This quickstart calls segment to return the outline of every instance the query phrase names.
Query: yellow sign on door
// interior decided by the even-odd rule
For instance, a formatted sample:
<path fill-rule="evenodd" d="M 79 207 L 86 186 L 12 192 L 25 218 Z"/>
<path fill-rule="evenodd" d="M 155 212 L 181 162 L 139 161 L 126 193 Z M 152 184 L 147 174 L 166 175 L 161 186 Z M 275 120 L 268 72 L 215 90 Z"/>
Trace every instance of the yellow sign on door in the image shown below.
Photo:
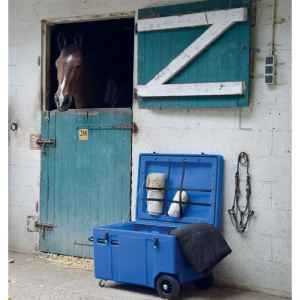
<path fill-rule="evenodd" d="M 88 139 L 88 129 L 84 128 L 80 128 L 82 129 L 79 129 L 79 140 L 83 141 L 87 141 Z"/>

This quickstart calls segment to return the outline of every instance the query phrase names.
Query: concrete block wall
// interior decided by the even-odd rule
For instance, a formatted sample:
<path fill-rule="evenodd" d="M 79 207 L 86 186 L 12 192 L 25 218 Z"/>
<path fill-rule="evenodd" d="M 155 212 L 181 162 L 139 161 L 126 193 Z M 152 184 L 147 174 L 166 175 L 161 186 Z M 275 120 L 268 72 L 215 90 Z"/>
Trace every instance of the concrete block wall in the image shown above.
<path fill-rule="evenodd" d="M 132 209 L 133 217 L 135 210 L 136 184 L 138 155 L 143 152 L 197 153 L 201 152 L 222 154 L 225 158 L 224 207 L 223 233 L 234 252 L 216 268 L 217 281 L 221 284 L 266 291 L 273 294 L 289 295 L 291 290 L 291 103 L 291 78 L 290 71 L 291 65 L 290 8 L 291 4 L 289 0 L 277 0 L 277 10 L 275 23 L 275 49 L 278 62 L 276 86 L 271 87 L 264 85 L 264 57 L 269 54 L 272 34 L 272 10 L 273 0 L 257 0 L 257 13 L 256 24 L 253 28 L 253 48 L 256 48 L 251 104 L 248 108 L 238 109 L 158 110 L 142 110 L 134 103 L 133 110 L 134 120 L 139 128 L 139 132 L 133 139 L 133 157 L 132 174 L 133 178 Z M 62 1 L 10 0 L 9 16 L 9 120 L 19 122 L 19 131 L 9 133 L 9 197 L 9 249 L 26 252 L 35 252 L 38 248 L 38 234 L 26 233 L 26 215 L 37 214 L 39 197 L 40 153 L 29 149 L 29 133 L 40 133 L 40 68 L 37 63 L 41 50 L 40 19 L 93 15 L 114 12 L 125 12 L 152 5 L 158 5 L 170 3 L 181 3 L 186 1 L 136 0 L 66 0 Z M 234 175 L 237 157 L 240 151 L 249 152 L 251 163 L 250 171 L 252 176 L 252 201 L 255 215 L 246 234 L 242 236 L 235 232 L 226 212 L 231 207 L 234 193 Z"/>

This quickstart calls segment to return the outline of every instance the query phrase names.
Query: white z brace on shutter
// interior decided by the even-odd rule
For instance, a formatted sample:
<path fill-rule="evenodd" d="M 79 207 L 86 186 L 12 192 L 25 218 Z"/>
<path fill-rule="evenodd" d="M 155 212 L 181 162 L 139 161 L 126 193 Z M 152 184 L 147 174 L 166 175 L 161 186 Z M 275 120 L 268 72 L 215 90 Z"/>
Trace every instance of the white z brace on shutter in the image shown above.
<path fill-rule="evenodd" d="M 209 25 L 212 25 L 173 60 L 151 80 L 145 85 L 137 85 L 137 94 L 141 97 L 161 97 L 184 96 L 212 96 L 235 95 L 242 95 L 244 92 L 244 81 L 218 82 L 193 83 L 183 84 L 164 84 L 179 72 L 197 56 L 202 52 L 220 36 L 234 24 L 237 22 L 243 22 L 247 20 L 247 8 L 237 8 L 235 9 L 221 10 L 175 16 L 145 19 L 138 20 L 138 32 L 149 31 L 153 31 Z"/>

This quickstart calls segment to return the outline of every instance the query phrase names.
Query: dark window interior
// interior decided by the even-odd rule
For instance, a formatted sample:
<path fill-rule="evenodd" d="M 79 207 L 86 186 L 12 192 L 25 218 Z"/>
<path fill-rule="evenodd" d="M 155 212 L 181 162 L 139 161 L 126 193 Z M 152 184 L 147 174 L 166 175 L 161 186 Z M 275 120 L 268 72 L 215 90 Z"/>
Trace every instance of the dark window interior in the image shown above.
<path fill-rule="evenodd" d="M 60 32 L 64 34 L 69 44 L 73 42 L 73 37 L 77 34 L 82 35 L 82 48 L 85 54 L 85 58 L 87 58 L 93 67 L 91 72 L 97 81 L 97 98 L 95 108 L 110 107 L 132 107 L 133 85 L 133 64 L 134 42 L 134 19 L 115 19 L 117 20 L 94 21 L 62 24 L 51 26 L 50 72 L 47 107 L 47 110 L 57 109 L 53 98 L 58 86 L 55 62 L 60 53 L 57 41 L 57 37 Z M 113 94 L 115 99 L 113 103 L 109 103 L 105 100 L 111 79 L 117 87 L 118 92 Z"/>

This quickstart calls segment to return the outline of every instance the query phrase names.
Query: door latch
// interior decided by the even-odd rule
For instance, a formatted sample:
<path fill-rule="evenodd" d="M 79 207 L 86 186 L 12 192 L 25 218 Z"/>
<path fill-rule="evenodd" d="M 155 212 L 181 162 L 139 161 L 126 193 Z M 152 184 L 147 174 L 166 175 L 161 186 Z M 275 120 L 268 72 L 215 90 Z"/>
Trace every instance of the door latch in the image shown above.
<path fill-rule="evenodd" d="M 45 146 L 51 146 L 55 147 L 56 145 L 56 140 L 54 139 L 45 139 L 41 138 L 41 136 L 37 134 L 31 134 L 30 137 L 30 148 L 33 150 L 44 150 L 45 148 Z"/>
<path fill-rule="evenodd" d="M 154 238 L 153 241 L 153 248 L 157 249 L 158 247 L 159 249 L 159 239 L 158 238 Z"/>
<path fill-rule="evenodd" d="M 41 223 L 37 216 L 27 216 L 27 231 L 30 232 L 42 232 L 43 238 L 45 235 L 45 231 L 52 231 L 56 225 L 48 223 Z"/>
<path fill-rule="evenodd" d="M 48 146 L 52 145 L 50 146 L 55 146 L 56 144 L 56 140 L 54 139 L 44 139 L 40 138 L 35 142 L 41 147 Z"/>

